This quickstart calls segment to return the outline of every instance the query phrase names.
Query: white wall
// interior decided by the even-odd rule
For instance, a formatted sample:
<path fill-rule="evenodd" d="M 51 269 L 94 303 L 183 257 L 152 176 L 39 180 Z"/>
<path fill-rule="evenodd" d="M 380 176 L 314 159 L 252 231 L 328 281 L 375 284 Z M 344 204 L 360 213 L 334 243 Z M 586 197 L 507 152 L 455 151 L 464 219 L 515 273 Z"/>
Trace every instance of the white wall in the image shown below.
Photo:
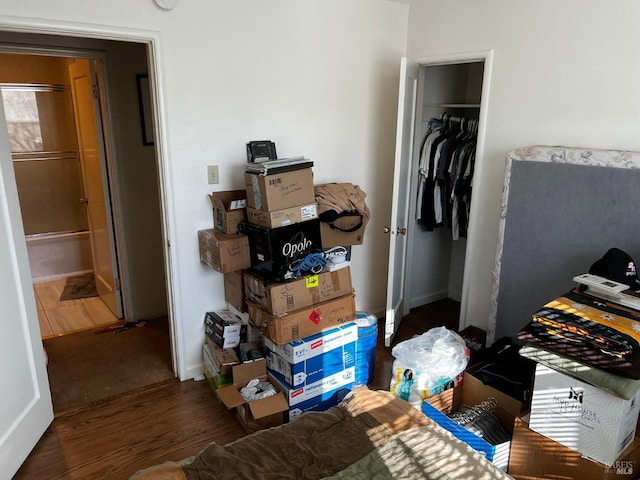
<path fill-rule="evenodd" d="M 159 10 L 150 2 L 68 0 L 64 1 L 26 0 L 19 2 L 0 0 L 0 25 L 57 28 L 79 32 L 108 32 L 144 36 L 145 30 L 158 41 L 157 60 L 163 125 L 164 185 L 168 203 L 168 227 L 171 244 L 171 267 L 177 327 L 176 339 L 185 356 L 178 373 L 183 380 L 200 373 L 204 311 L 224 307 L 222 275 L 199 263 L 196 230 L 212 227 L 212 215 L 206 195 L 214 189 L 206 184 L 206 164 L 219 164 L 221 183 L 214 190 L 241 189 L 245 144 L 248 140 L 270 139 L 276 142 L 279 156 L 305 155 L 314 160 L 315 182 L 344 181 L 358 184 L 368 194 L 367 202 L 372 211 L 364 246 L 354 247 L 352 260 L 357 309 L 378 312 L 384 308 L 388 238 L 381 232 L 389 217 L 399 59 L 405 53 L 408 5 L 382 0 L 240 0 L 232 2 L 217 0 L 181 1 L 170 13 Z"/>
<path fill-rule="evenodd" d="M 540 144 L 640 151 L 640 87 L 640 58 L 636 32 L 640 19 L 640 2 L 629 0 L 603 2 L 599 0 L 540 0 L 533 2 L 526 0 L 459 0 L 448 2 L 429 0 L 410 0 L 408 57 L 419 58 L 473 51 L 493 50 L 493 67 L 489 85 L 489 94 L 483 167 L 474 180 L 474 199 L 469 236 L 467 265 L 470 284 L 467 306 L 469 323 L 482 327 L 487 324 L 506 153 L 517 147 Z"/>

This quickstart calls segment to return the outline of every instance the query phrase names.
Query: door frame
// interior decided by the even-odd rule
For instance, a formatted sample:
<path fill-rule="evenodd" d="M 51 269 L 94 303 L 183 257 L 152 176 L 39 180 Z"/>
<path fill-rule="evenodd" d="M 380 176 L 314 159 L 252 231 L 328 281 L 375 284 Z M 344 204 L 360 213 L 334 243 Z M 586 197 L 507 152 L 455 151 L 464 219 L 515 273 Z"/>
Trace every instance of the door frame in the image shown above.
<path fill-rule="evenodd" d="M 116 28 L 94 24 L 86 25 L 62 21 L 42 22 L 32 18 L 10 17 L 0 17 L 0 32 L 51 35 L 82 39 L 109 40 L 145 44 L 147 49 L 148 70 L 151 98 L 153 106 L 153 123 L 156 136 L 154 147 L 157 166 L 162 228 L 164 247 L 163 251 L 166 277 L 167 305 L 170 333 L 172 366 L 175 374 L 179 376 L 186 362 L 182 348 L 182 335 L 175 322 L 175 297 L 172 267 L 174 254 L 170 247 L 175 222 L 170 214 L 173 210 L 168 192 L 169 178 L 169 171 L 165 154 L 168 150 L 165 107 L 165 102 L 162 94 L 164 81 L 162 63 L 162 45 L 160 32 L 147 30 Z M 103 68 L 100 69 L 101 80 L 106 86 L 107 68 L 102 53 L 91 49 L 57 47 L 43 44 L 24 46 L 23 52 L 46 52 L 71 57 L 82 51 L 81 58 L 99 58 Z M 116 174 L 111 176 L 110 188 L 112 197 L 115 233 L 120 261 L 120 274 L 126 276 L 126 262 L 127 254 L 124 242 L 118 242 L 118 231 L 122 230 L 118 223 L 118 211 L 123 211 L 119 203 L 121 198 Z M 112 136 L 106 134 L 105 145 L 108 159 L 115 148 Z M 100 94 L 101 106 L 106 107 L 110 104 L 109 91 L 106 87 Z M 110 128 L 114 121 L 107 107 L 103 114 L 105 124 Z M 128 313 L 127 287 L 124 284 L 123 299 L 125 317 Z M 107 160 L 107 169 L 114 173 L 118 170 Z"/>
<path fill-rule="evenodd" d="M 490 82 L 493 63 L 493 50 L 479 50 L 481 51 L 459 52 L 417 57 L 407 57 L 407 63 L 417 65 L 419 69 L 425 66 L 433 66 L 460 63 L 483 62 L 484 66 L 476 148 L 474 180 L 474 184 L 482 183 L 481 173 L 482 165 L 485 160 L 485 146 L 486 128 L 490 91 Z M 469 278 L 469 270 L 473 265 L 478 252 L 477 244 L 472 240 L 479 236 L 482 225 L 477 220 L 477 202 L 471 201 L 469 220 L 467 232 L 467 248 L 464 261 L 464 266 L 459 323 L 459 330 L 469 325 L 469 314 L 468 307 L 470 291 Z M 407 228 L 408 234 L 404 263 L 395 266 L 403 269 L 403 290 L 407 289 L 411 281 L 411 269 L 407 267 L 406 259 L 413 259 L 414 249 L 414 239 L 411 228 Z M 415 129 L 411 137 L 414 143 L 411 147 L 412 153 L 410 160 L 410 187 L 413 185 L 417 167 L 415 159 L 416 149 L 421 139 L 415 130 L 421 119 L 421 113 L 417 113 L 412 120 Z M 410 299 L 406 299 L 406 291 L 402 294 L 405 299 L 402 305 L 403 310 L 400 316 L 405 317 L 409 312 L 411 307 Z M 415 205 L 409 202 L 407 215 L 408 219 L 415 216 Z M 423 86 L 419 83 L 417 98 L 421 98 Z M 414 111 L 420 111 L 414 104 Z M 416 190 L 410 188 L 412 195 Z M 403 102 L 404 98 L 400 98 L 398 102 Z"/>

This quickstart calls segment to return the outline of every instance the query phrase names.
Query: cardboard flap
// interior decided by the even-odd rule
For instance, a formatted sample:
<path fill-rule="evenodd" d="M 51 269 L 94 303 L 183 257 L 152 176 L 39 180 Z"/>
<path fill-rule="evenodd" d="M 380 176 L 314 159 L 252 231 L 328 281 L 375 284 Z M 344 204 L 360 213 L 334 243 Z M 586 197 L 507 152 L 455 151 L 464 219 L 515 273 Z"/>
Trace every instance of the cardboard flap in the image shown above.
<path fill-rule="evenodd" d="M 286 411 L 289 407 L 287 402 L 282 393 L 278 393 L 272 396 L 250 402 L 249 403 L 249 407 L 253 418 L 258 419 L 271 415 Z"/>
<path fill-rule="evenodd" d="M 251 380 L 256 378 L 263 379 L 266 377 L 266 359 L 260 359 L 254 361 L 245 363 L 232 367 L 233 383 L 239 388 L 243 387 Z"/>
<path fill-rule="evenodd" d="M 512 434 L 514 418 L 522 412 L 522 402 L 494 388 L 484 384 L 471 373 L 465 371 L 464 376 L 463 387 L 455 397 L 457 397 L 454 401 L 456 410 L 460 404 L 472 405 L 476 405 L 492 396 L 497 402 L 497 406 L 494 413 L 508 432 Z"/>
<path fill-rule="evenodd" d="M 232 191 L 214 192 L 208 195 L 211 203 L 213 207 L 217 207 L 226 210 L 230 210 L 242 208 L 246 207 L 246 190 L 236 190 Z M 245 200 L 245 202 L 241 201 Z"/>
<path fill-rule="evenodd" d="M 219 398 L 225 406 L 229 409 L 242 405 L 246 402 L 236 387 L 232 385 L 228 385 L 230 386 L 223 387 L 217 390 L 217 394 Z"/>

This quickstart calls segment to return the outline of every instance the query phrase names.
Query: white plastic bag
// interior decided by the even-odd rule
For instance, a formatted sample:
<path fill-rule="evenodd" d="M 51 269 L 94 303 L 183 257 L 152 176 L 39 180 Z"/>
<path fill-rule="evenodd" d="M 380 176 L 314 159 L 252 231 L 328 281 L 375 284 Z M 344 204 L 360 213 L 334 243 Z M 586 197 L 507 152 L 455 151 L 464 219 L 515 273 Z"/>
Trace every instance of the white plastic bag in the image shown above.
<path fill-rule="evenodd" d="M 464 371 L 468 362 L 469 352 L 464 340 L 456 333 L 443 327 L 436 327 L 420 335 L 399 343 L 391 351 L 395 359 L 393 363 L 390 391 L 420 409 L 423 398 L 441 392 L 451 385 L 459 374 Z"/>

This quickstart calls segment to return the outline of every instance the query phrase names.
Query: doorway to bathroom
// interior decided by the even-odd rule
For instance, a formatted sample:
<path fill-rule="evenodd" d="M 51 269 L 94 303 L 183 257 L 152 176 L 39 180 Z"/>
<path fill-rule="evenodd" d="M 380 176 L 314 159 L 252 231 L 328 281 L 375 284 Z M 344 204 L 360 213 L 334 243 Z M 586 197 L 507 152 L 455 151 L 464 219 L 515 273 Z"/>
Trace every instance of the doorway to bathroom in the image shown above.
<path fill-rule="evenodd" d="M 99 65 L 96 59 L 55 56 L 0 53 L 0 85 L 22 216 L 42 337 L 47 338 L 115 322 L 123 317 L 107 178 L 102 166 L 106 165 L 100 112 L 96 86 Z"/>
<path fill-rule="evenodd" d="M 41 335 L 49 362 L 47 368 L 54 409 L 57 414 L 175 377 L 169 318 L 158 163 L 153 138 L 153 118 L 141 119 L 139 79 L 148 75 L 149 62 L 146 44 L 141 43 L 0 32 L 0 85 L 13 166 Z"/>

